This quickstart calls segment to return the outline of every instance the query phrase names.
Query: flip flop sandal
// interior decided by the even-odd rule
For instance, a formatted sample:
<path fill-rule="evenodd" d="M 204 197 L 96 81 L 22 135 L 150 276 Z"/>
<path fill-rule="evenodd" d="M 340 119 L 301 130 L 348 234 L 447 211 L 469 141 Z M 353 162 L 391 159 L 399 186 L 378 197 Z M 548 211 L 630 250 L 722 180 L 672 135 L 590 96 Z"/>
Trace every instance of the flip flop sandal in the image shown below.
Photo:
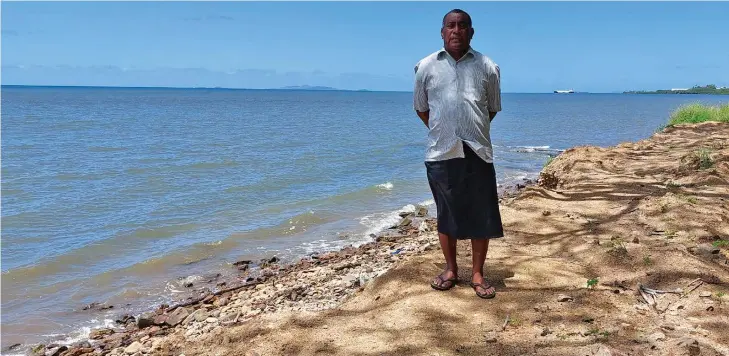
<path fill-rule="evenodd" d="M 448 290 L 452 288 L 457 284 L 458 278 L 456 277 L 444 280 L 439 274 L 436 278 L 439 281 L 436 285 L 435 281 L 431 282 L 431 287 L 434 289 L 442 291 Z M 442 286 L 447 283 L 447 282 L 451 282 L 449 286 L 446 287 Z"/>
<path fill-rule="evenodd" d="M 482 283 L 484 284 L 470 282 L 472 283 L 469 283 L 476 293 L 477 296 L 483 299 L 491 299 L 495 297 L 496 293 L 495 289 L 494 292 L 489 294 L 490 293 L 479 293 L 479 291 L 477 287 L 481 287 L 484 289 L 494 288 L 492 286 L 486 282 Z"/>

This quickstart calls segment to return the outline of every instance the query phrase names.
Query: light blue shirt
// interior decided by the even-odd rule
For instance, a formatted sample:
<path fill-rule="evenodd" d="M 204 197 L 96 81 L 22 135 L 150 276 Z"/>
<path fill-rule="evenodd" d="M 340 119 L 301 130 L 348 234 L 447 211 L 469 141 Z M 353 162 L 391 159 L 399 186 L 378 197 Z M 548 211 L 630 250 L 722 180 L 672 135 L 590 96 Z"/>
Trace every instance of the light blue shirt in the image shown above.
<path fill-rule="evenodd" d="M 422 59 L 415 65 L 414 109 L 420 112 L 429 111 L 429 128 L 425 161 L 437 161 L 464 157 L 462 142 L 466 142 L 477 155 L 488 163 L 493 163 L 493 150 L 491 142 L 489 112 L 501 112 L 500 67 L 488 57 L 471 49 L 457 62 L 444 48 Z"/>

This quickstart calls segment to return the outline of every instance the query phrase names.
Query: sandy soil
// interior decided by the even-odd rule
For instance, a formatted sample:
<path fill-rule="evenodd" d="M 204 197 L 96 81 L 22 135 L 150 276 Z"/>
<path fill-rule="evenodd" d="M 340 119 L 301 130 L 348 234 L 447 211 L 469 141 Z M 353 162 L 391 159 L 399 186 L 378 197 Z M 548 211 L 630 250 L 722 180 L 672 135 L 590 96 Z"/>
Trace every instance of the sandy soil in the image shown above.
<path fill-rule="evenodd" d="M 197 343 L 185 343 L 183 338 L 171 339 L 159 353 L 192 355 L 209 354 L 292 355 L 296 354 L 397 355 L 423 354 L 434 355 L 488 354 L 509 355 L 621 355 L 729 355 L 729 268 L 726 248 L 714 249 L 710 243 L 720 239 L 729 240 L 729 125 L 710 123 L 669 129 L 647 140 L 609 148 L 583 147 L 572 148 L 553 161 L 544 171 L 539 186 L 529 187 L 518 197 L 503 203 L 502 210 L 507 236 L 493 243 L 487 261 L 488 279 L 498 288 L 496 299 L 480 300 L 465 282 L 446 292 L 431 290 L 428 282 L 444 268 L 440 248 L 400 262 L 396 267 L 368 284 L 336 309 L 319 313 L 275 314 L 212 334 Z M 470 255 L 467 242 L 460 244 L 460 277 L 467 281 L 470 275 Z M 637 290 L 639 284 L 652 289 L 675 292 L 656 294 L 656 306 L 649 306 Z M 697 150 L 707 149 L 713 166 L 702 170 Z M 570 301 L 558 302 L 560 293 L 571 297 Z M 589 289 L 590 278 L 600 281 Z"/>
<path fill-rule="evenodd" d="M 459 243 L 460 284 L 448 291 L 434 291 L 428 284 L 444 267 L 443 258 L 437 245 L 394 260 L 385 272 L 367 282 L 332 309 L 321 311 L 281 311 L 260 314 L 242 323 L 220 326 L 194 337 L 180 326 L 143 351 L 158 355 L 588 355 L 729 355 L 729 241 L 729 212 L 729 125 L 708 123 L 668 129 L 646 140 L 607 148 L 577 147 L 564 152 L 544 169 L 538 185 L 528 187 L 515 197 L 504 199 L 501 206 L 507 237 L 492 242 L 486 265 L 487 278 L 497 289 L 496 299 L 480 300 L 466 282 L 470 277 L 469 242 Z M 420 234 L 420 240 L 438 241 L 434 233 Z M 659 290 L 654 297 L 648 291 Z"/>

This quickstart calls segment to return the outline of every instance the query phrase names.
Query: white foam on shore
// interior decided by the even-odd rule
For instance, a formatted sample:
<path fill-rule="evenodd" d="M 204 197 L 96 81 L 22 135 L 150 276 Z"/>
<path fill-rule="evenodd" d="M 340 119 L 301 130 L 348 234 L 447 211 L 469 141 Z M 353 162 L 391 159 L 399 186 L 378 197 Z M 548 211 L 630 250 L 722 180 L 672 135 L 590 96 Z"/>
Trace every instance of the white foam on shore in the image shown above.
<path fill-rule="evenodd" d="M 560 153 L 565 150 L 552 148 L 548 145 L 543 145 L 541 146 L 511 146 L 510 148 L 516 152 L 527 153 L 539 152 L 544 153 Z"/>
<path fill-rule="evenodd" d="M 108 319 L 104 319 L 102 322 L 97 319 L 92 319 L 87 322 L 91 325 L 81 327 L 74 331 L 69 334 L 58 334 L 42 335 L 45 337 L 52 337 L 65 336 L 65 339 L 53 341 L 57 344 L 69 346 L 75 343 L 86 340 L 91 341 L 89 338 L 91 331 L 103 328 L 107 328 L 116 329 L 114 320 Z"/>
<path fill-rule="evenodd" d="M 398 210 L 385 213 L 379 213 L 368 215 L 360 219 L 360 223 L 368 228 L 367 229 L 364 234 L 367 238 L 372 234 L 376 234 L 397 224 L 402 219 L 399 214 L 402 213 L 412 213 L 416 211 L 416 206 L 412 204 L 408 204 Z M 418 205 L 427 207 L 435 203 L 432 199 L 419 203 Z"/>
<path fill-rule="evenodd" d="M 387 190 L 392 190 L 394 186 L 393 183 L 389 182 L 387 182 L 385 183 L 376 185 L 377 188 L 379 188 Z"/>

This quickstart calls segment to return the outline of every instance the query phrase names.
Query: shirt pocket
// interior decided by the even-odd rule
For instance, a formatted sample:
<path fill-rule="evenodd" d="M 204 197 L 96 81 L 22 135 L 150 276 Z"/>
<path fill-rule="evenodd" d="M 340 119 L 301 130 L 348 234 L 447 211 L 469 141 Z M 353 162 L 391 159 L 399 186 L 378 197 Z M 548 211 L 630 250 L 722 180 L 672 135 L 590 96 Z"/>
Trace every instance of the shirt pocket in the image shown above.
<path fill-rule="evenodd" d="M 488 100 L 487 84 L 485 76 L 481 74 L 474 74 L 471 79 L 467 80 L 464 84 L 464 89 L 467 99 L 476 103 L 480 106 L 484 106 L 487 104 Z"/>

